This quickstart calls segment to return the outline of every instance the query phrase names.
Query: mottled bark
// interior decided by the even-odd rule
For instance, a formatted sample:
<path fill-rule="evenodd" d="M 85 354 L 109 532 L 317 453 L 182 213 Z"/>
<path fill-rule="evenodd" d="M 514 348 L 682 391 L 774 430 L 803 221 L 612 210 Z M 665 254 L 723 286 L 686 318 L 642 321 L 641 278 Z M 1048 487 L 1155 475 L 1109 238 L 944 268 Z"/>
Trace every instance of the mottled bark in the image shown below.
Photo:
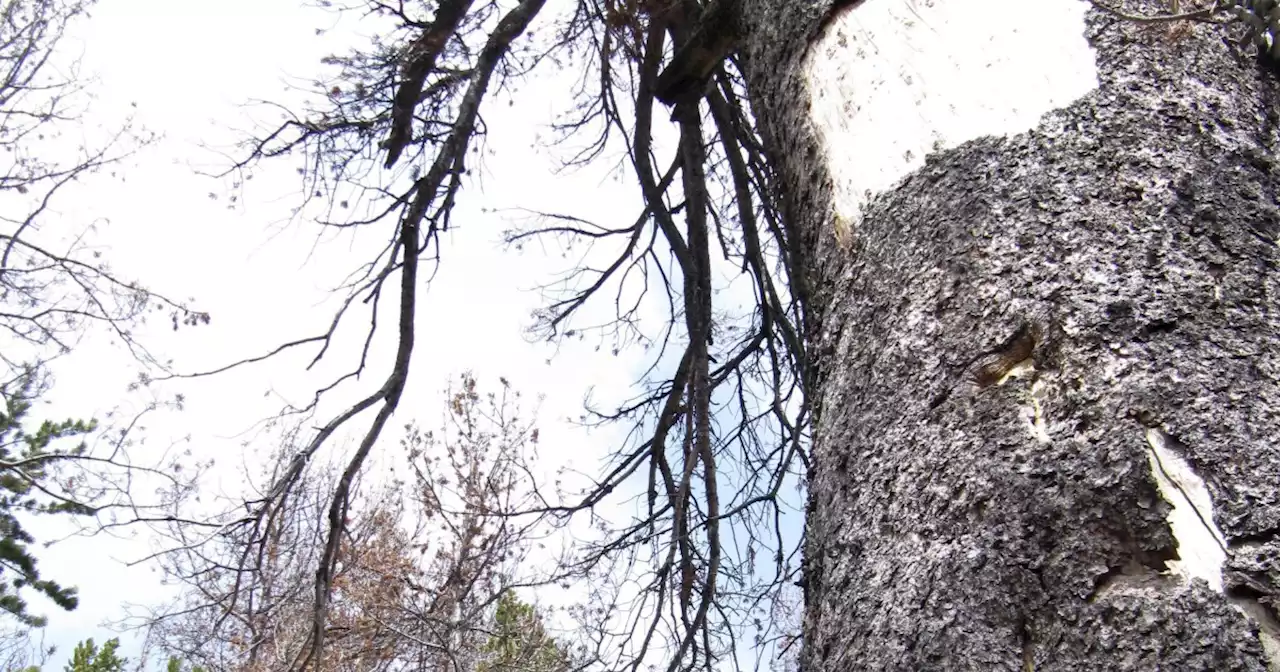
<path fill-rule="evenodd" d="M 743 58 L 757 114 L 769 138 L 797 251 L 803 260 L 816 419 L 806 562 L 806 670 L 1265 670 L 1280 586 L 1280 287 L 1276 276 L 1280 173 L 1276 158 L 1280 89 L 1273 74 L 1236 59 L 1210 26 L 1179 37 L 1089 13 L 1087 37 L 1096 51 L 1100 89 L 1008 139 L 982 138 L 930 156 L 925 167 L 871 200 L 845 245 L 835 243 L 830 164 L 812 128 L 802 67 L 806 52 L 834 7 L 829 0 L 743 0 Z M 1161 494 L 1151 464 L 1157 447 L 1165 459 L 1180 459 L 1205 488 L 1226 553 L 1217 587 L 1212 577 L 1188 578 L 1189 542 L 1170 532 L 1171 494 Z M 1012 340 L 1024 323 L 1036 330 L 1034 373 L 984 388 L 977 356 Z"/>

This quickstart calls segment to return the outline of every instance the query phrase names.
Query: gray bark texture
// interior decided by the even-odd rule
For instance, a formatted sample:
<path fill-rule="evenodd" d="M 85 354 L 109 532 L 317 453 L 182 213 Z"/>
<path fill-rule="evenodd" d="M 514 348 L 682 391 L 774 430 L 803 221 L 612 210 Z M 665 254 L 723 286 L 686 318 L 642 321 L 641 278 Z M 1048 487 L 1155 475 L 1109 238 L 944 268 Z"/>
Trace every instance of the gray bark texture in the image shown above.
<path fill-rule="evenodd" d="M 1274 628 L 1280 579 L 1280 288 L 1277 274 L 1280 89 L 1274 74 L 1233 54 L 1210 26 L 1180 40 L 1091 10 L 1087 37 L 1097 50 L 1101 88 L 1067 108 L 1047 115 L 1035 130 L 1007 139 L 979 139 L 929 157 L 925 167 L 873 201 L 845 250 L 832 237 L 831 181 L 809 121 L 799 64 L 835 3 L 819 0 L 743 0 L 741 57 L 776 167 L 803 282 L 816 413 L 806 553 L 805 670 L 1266 670 L 1259 629 Z M 1165 570 L 1178 551 L 1148 461 L 1147 430 L 1161 429 L 1207 485 L 1228 550 L 1223 594 L 1201 581 L 1180 582 Z M 1025 322 L 1043 330 L 1036 349 L 1038 399 L 1050 440 L 1037 441 L 1022 414 L 1031 394 L 1028 378 L 980 388 L 967 379 L 974 357 L 1009 340 Z"/>

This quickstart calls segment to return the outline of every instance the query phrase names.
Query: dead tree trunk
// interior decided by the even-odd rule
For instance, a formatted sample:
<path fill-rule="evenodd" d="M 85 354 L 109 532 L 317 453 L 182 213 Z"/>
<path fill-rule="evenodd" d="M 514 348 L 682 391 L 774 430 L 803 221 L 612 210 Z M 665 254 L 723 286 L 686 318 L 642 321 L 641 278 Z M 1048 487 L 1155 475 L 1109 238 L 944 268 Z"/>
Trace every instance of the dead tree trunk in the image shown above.
<path fill-rule="evenodd" d="M 1275 76 L 1222 42 L 1223 27 L 1177 22 L 1134 23 L 1077 0 L 867 0 L 743 0 L 740 55 L 779 176 L 797 258 L 803 261 L 816 422 L 807 545 L 805 656 L 806 670 L 1263 670 L 1277 662 L 1276 595 L 1280 594 L 1280 340 L 1278 115 L 1280 92 Z M 1170 10 L 1158 3 L 1132 1 L 1122 11 L 1150 15 Z"/>

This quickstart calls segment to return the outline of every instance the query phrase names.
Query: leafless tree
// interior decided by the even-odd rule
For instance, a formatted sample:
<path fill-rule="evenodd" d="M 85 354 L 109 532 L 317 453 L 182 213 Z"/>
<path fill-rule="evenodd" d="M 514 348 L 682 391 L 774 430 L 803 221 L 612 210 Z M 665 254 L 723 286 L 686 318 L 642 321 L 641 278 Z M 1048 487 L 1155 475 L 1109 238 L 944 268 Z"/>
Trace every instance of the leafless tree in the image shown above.
<path fill-rule="evenodd" d="M 33 667 L 38 669 L 43 667 L 54 652 L 54 648 L 45 644 L 42 630 L 19 626 L 0 631 L 0 668 L 9 671 L 25 670 Z"/>
<path fill-rule="evenodd" d="M 153 292 L 115 272 L 88 240 L 93 225 L 70 223 L 58 210 L 83 178 L 113 168 L 149 139 L 129 122 L 95 147 L 83 131 L 87 84 L 63 41 L 68 27 L 83 18 L 92 3 L 85 0 L 13 0 L 0 5 L 0 402 L 4 404 L 3 443 L 0 447 L 0 477 L 4 479 L 6 520 L 4 540 L 22 546 L 35 540 L 18 520 L 40 514 L 79 513 L 80 533 L 110 533 L 129 523 L 169 517 L 175 500 L 185 494 L 200 465 L 190 465 L 180 476 L 174 462 L 188 462 L 176 451 L 163 451 L 150 468 L 134 461 L 143 418 L 163 406 L 180 406 L 180 401 L 144 403 L 142 408 L 78 422 L 31 416 L 32 405 L 48 393 L 53 381 L 49 363 L 71 351 L 81 338 L 95 333 L 117 340 L 147 372 L 164 366 L 134 335 L 134 330 L 150 315 L 161 315 L 178 326 L 206 323 L 210 317 Z M 9 556 L 3 570 L 5 581 L 26 587 L 43 585 L 36 569 Z M 66 609 L 75 607 L 70 592 L 55 600 Z M 135 486 L 161 489 L 159 498 L 144 495 Z"/>
<path fill-rule="evenodd" d="M 316 660 L 309 642 L 314 614 L 314 572 L 327 533 L 326 500 L 342 474 L 339 468 L 306 477 L 291 491 L 292 505 L 281 507 L 264 532 L 231 524 L 209 544 L 193 538 L 179 552 L 161 555 L 167 575 L 184 589 L 178 604 L 151 613 L 153 645 L 211 669 L 268 672 L 307 666 L 321 670 L 473 670 L 484 658 L 498 599 L 506 592 L 544 577 L 529 567 L 546 531 L 539 521 L 522 521 L 511 515 L 525 507 L 530 493 L 524 482 L 538 442 L 537 426 L 522 417 L 517 394 L 503 381 L 500 392 L 482 395 L 469 374 L 451 393 L 442 428 L 432 432 L 409 426 L 395 455 L 409 472 L 400 479 L 363 488 L 369 495 L 344 513 L 344 530 L 332 579 L 323 658 Z M 180 524 L 172 530 L 179 536 L 188 530 Z"/>
<path fill-rule="evenodd" d="M 86 244 L 83 231 L 70 230 L 60 223 L 55 209 L 59 199 L 82 178 L 118 163 L 150 138 L 127 124 L 97 148 L 78 146 L 65 135 L 79 126 L 84 110 L 84 83 L 78 76 L 77 63 L 58 48 L 68 25 L 82 17 L 92 2 L 81 0 L 13 0 L 0 9 L 0 154 L 0 244 L 0 325 L 10 339 L 2 360 L 13 371 L 27 362 L 15 355 L 42 357 L 68 352 L 87 327 L 98 325 L 108 328 L 138 360 L 153 367 L 160 364 L 134 337 L 131 328 L 148 313 L 162 311 L 175 327 L 207 322 L 210 316 L 154 293 L 114 272 L 98 252 Z"/>

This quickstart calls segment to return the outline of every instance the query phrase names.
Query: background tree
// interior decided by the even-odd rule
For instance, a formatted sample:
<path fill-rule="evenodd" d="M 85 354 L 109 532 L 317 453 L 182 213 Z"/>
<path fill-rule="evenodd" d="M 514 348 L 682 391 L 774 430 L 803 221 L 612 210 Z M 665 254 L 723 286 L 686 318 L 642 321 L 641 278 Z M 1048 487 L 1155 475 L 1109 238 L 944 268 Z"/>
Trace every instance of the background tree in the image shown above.
<path fill-rule="evenodd" d="M 149 469 L 132 463 L 130 448 L 137 439 L 139 419 L 162 403 L 149 404 L 141 413 L 81 420 L 52 421 L 28 415 L 33 403 L 49 400 L 55 360 L 71 352 L 82 338 L 96 333 L 111 338 L 124 347 L 144 370 L 163 366 L 134 335 L 148 315 L 162 315 L 177 326 L 208 322 L 209 317 L 150 291 L 113 270 L 92 243 L 92 225 L 79 225 L 57 209 L 78 182 L 115 166 L 150 139 L 127 122 L 106 137 L 82 123 L 89 92 L 75 60 L 63 42 L 68 28 L 84 18 L 92 2 L 77 0 L 12 0 L 0 6 L 0 391 L 4 404 L 0 427 L 0 610 L 31 627 L 44 624 L 44 617 L 30 613 L 20 592 L 33 589 L 67 611 L 77 606 L 75 590 L 40 574 L 33 549 L 32 516 L 72 513 L 82 531 L 99 532 L 165 511 L 198 468 L 177 479 L 174 470 Z M 167 491 L 158 501 L 144 501 L 130 485 L 155 484 Z"/>
<path fill-rule="evenodd" d="M 178 657 L 170 657 L 166 666 L 166 672 L 205 672 L 204 668 L 197 666 L 186 666 Z"/>
<path fill-rule="evenodd" d="M 65 672 L 124 672 L 127 660 L 116 654 L 119 644 L 119 640 L 114 638 L 107 641 L 99 648 L 92 639 L 87 639 L 76 646 L 70 662 L 64 668 Z"/>
<path fill-rule="evenodd" d="M 566 672 L 572 667 L 569 653 L 553 638 L 547 634 L 542 620 L 533 606 L 523 602 L 511 592 L 506 592 L 498 601 L 492 621 L 492 633 L 482 648 L 483 658 L 475 668 L 476 672 L 502 672 L 520 670 L 531 672 Z"/>
<path fill-rule="evenodd" d="M 0 395 L 6 408 L 0 414 L 0 496 L 0 579 L 0 608 L 26 625 L 42 627 L 48 619 L 30 613 L 20 593 L 25 587 L 34 590 L 65 610 L 73 610 L 78 602 L 75 589 L 61 586 L 55 581 L 42 577 L 29 547 L 34 540 L 16 514 L 58 514 L 89 515 L 93 511 L 80 502 L 60 497 L 45 485 L 55 476 L 59 460 L 74 459 L 84 454 L 87 447 L 83 440 L 66 448 L 53 445 L 68 439 L 76 439 L 93 431 L 94 424 L 81 420 L 42 421 L 34 433 L 28 434 L 22 425 L 36 397 L 34 372 L 27 371 L 16 380 L 0 386 Z"/>
<path fill-rule="evenodd" d="M 7 671 L 38 672 L 55 652 L 55 647 L 46 645 L 43 639 L 44 630 L 15 623 L 0 633 L 0 668 Z"/>
<path fill-rule="evenodd" d="M 74 650 L 71 658 L 64 668 L 64 672 L 125 672 L 128 659 L 117 654 L 119 647 L 119 640 L 115 638 L 110 639 L 99 648 L 91 637 L 79 643 Z M 184 666 L 178 658 L 170 658 L 166 667 L 167 672 L 203 672 L 202 668 Z M 12 672 L 41 672 L 42 665 L 32 665 L 21 668 L 3 668 Z"/>
<path fill-rule="evenodd" d="M 263 672 L 308 665 L 317 670 L 477 670 L 488 661 L 532 661 L 544 667 L 568 655 L 545 634 L 540 617 L 509 593 L 532 571 L 530 560 L 540 535 L 538 520 L 521 522 L 511 517 L 529 494 L 523 483 L 538 440 L 536 427 L 520 415 L 519 396 L 503 381 L 500 392 L 481 395 L 474 378 L 466 374 L 450 395 L 442 428 L 430 433 L 409 425 L 395 460 L 410 470 L 403 480 L 366 487 L 371 493 L 348 512 L 331 591 L 324 658 L 306 661 L 314 616 L 314 563 L 327 526 L 325 500 L 339 474 L 297 484 L 290 495 L 295 501 L 276 518 L 264 544 L 230 526 L 217 544 L 189 544 L 187 554 L 166 556 L 167 574 L 185 588 L 179 605 L 154 615 L 152 638 L 155 646 L 212 669 Z M 522 629 L 518 636 L 500 633 L 517 625 Z"/>

